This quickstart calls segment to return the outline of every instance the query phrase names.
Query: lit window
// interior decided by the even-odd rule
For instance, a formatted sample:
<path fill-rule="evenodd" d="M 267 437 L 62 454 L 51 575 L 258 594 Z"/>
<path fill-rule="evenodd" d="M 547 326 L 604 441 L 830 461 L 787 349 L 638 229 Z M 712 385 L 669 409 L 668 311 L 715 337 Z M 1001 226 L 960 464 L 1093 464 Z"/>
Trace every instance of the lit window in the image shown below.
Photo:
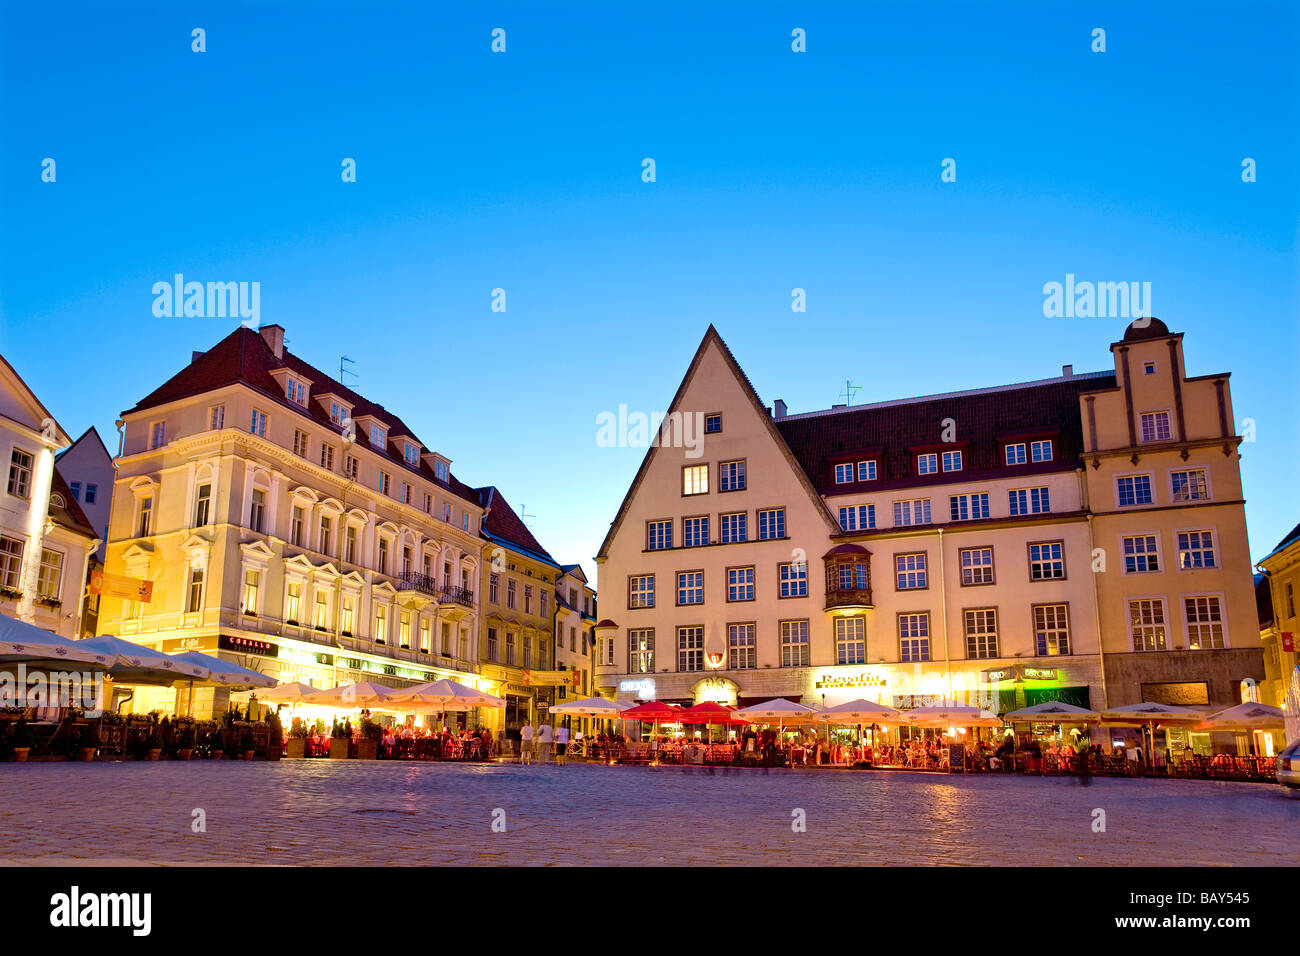
<path fill-rule="evenodd" d="M 1214 568 L 1217 564 L 1212 532 L 1208 530 L 1191 531 L 1177 533 L 1179 568 L 1186 570 L 1191 569 Z"/>
<path fill-rule="evenodd" d="M 1036 652 L 1038 656 L 1070 655 L 1067 604 L 1055 604 L 1053 605 L 1038 605 L 1033 608 Z"/>
<path fill-rule="evenodd" d="M 1166 649 L 1165 621 L 1163 600 L 1158 599 L 1129 600 L 1130 630 L 1134 651 L 1157 651 Z"/>
<path fill-rule="evenodd" d="M 683 495 L 705 494 L 709 491 L 708 478 L 708 465 L 699 465 L 697 466 L 687 466 L 683 468 Z"/>

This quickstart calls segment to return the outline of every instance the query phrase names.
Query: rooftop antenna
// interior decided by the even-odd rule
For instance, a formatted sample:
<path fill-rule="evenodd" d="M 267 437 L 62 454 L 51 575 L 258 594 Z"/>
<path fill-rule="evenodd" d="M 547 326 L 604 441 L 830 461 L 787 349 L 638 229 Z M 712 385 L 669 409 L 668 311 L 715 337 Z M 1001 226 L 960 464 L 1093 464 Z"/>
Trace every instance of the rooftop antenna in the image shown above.
<path fill-rule="evenodd" d="M 354 360 L 345 355 L 340 357 L 339 374 L 339 379 L 340 384 L 344 384 L 344 374 L 352 374 L 355 376 L 356 374 L 345 368 L 345 363 L 349 365 L 356 364 Z"/>
<path fill-rule="evenodd" d="M 527 512 L 526 504 L 521 502 L 520 514 L 521 520 L 527 520 L 525 519 L 536 517 L 536 515 Z"/>
<path fill-rule="evenodd" d="M 853 405 L 853 399 L 857 391 L 860 390 L 860 386 L 852 386 L 850 381 L 846 379 L 845 387 L 841 397 L 845 397 L 845 405 Z"/>

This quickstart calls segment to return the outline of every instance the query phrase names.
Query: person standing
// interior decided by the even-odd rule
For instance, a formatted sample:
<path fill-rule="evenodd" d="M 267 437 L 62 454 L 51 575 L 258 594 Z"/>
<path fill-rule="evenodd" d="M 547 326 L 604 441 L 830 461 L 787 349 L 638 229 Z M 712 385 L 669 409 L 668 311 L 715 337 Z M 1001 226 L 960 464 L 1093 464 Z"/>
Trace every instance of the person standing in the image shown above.
<path fill-rule="evenodd" d="M 520 731 L 521 741 L 520 763 L 526 765 L 532 763 L 533 750 L 534 744 L 534 728 L 530 722 L 525 722 Z"/>
<path fill-rule="evenodd" d="M 538 745 L 540 762 L 547 763 L 554 738 L 554 730 L 551 724 L 547 723 L 541 723 L 538 734 Z"/>
<path fill-rule="evenodd" d="M 556 761 L 557 765 L 563 765 L 566 761 L 566 754 L 568 747 L 570 735 L 569 729 L 567 725 L 561 725 L 556 732 Z"/>

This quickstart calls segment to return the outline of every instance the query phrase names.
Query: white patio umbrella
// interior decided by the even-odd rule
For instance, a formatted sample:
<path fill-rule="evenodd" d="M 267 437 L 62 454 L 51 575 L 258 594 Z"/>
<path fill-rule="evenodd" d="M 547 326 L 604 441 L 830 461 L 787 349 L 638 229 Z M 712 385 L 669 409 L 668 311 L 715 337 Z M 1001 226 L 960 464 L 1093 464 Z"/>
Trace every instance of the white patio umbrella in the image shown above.
<path fill-rule="evenodd" d="M 935 704 L 904 711 L 903 716 L 907 718 L 907 722 L 915 726 L 932 728 L 951 726 L 964 727 L 982 725 L 970 722 L 984 719 L 988 712 L 971 705 L 963 705 L 951 700 L 942 700 Z"/>
<path fill-rule="evenodd" d="M 107 671 L 114 681 L 125 683 L 170 685 L 178 680 L 207 680 L 210 672 L 208 668 L 125 640 L 111 635 L 102 635 L 77 642 L 81 648 L 114 656 L 117 662 Z"/>
<path fill-rule="evenodd" d="M 93 669 L 105 669 L 117 662 L 114 654 L 85 647 L 83 642 L 66 639 L 26 622 L 0 615 L 0 664 L 61 665 L 71 663 L 93 665 Z"/>
<path fill-rule="evenodd" d="M 301 702 L 352 709 L 364 708 L 391 702 L 397 692 L 394 688 L 369 682 L 357 682 L 312 692 L 301 697 Z"/>
<path fill-rule="evenodd" d="M 1211 715 L 1193 729 L 1200 731 L 1249 731 L 1279 729 L 1285 727 L 1285 713 L 1280 708 L 1253 702 L 1246 702 Z"/>
<path fill-rule="evenodd" d="M 506 703 L 504 699 L 485 693 L 453 680 L 443 679 L 395 691 L 390 699 L 390 703 L 407 704 L 425 704 L 436 705 L 443 710 L 468 710 L 478 707 L 504 708 Z"/>
<path fill-rule="evenodd" d="M 1205 711 L 1154 702 L 1143 702 L 1105 710 L 1101 716 L 1103 725 L 1123 725 L 1145 727 L 1150 726 L 1153 732 L 1156 724 L 1192 726 L 1205 718 Z M 1147 735 L 1143 733 L 1143 748 L 1148 763 L 1153 759 L 1147 744 Z"/>
<path fill-rule="evenodd" d="M 1056 723 L 1081 723 L 1098 720 L 1100 716 L 1097 712 L 1058 701 L 1047 701 L 1005 714 L 1007 720 L 1015 722 Z"/>
<path fill-rule="evenodd" d="M 298 682 L 291 682 L 278 685 L 267 690 L 260 695 L 262 700 L 273 703 L 286 703 L 295 704 L 303 701 L 308 695 L 316 693 L 318 689 L 306 684 Z"/>
<path fill-rule="evenodd" d="M 275 678 L 231 662 L 196 651 L 192 651 L 176 655 L 172 655 L 174 659 L 207 668 L 210 675 L 203 681 L 193 681 L 189 683 L 208 684 L 233 687 L 270 688 L 276 685 Z"/>
<path fill-rule="evenodd" d="M 785 723 L 809 723 L 819 711 L 814 708 L 782 698 L 779 698 L 736 710 L 734 716 L 756 723 L 778 723 L 778 741 L 783 732 Z"/>
<path fill-rule="evenodd" d="M 622 711 L 629 709 L 633 704 L 620 702 L 601 697 L 592 697 L 564 703 L 550 708 L 550 713 L 565 716 L 569 716 L 617 719 Z"/>
<path fill-rule="evenodd" d="M 858 699 L 827 708 L 815 714 L 813 719 L 818 722 L 849 724 L 876 723 L 907 723 L 906 719 L 899 710 L 863 699 Z"/>

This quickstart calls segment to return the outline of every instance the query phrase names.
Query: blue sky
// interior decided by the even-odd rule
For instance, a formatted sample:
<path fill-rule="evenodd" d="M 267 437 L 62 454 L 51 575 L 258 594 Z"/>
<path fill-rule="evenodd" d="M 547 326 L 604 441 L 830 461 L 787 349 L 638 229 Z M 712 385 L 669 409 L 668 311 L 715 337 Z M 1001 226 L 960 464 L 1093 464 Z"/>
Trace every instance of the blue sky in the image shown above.
<path fill-rule="evenodd" d="M 497 483 L 556 557 L 588 565 L 642 457 L 642 450 L 596 447 L 596 415 L 615 408 L 663 409 L 710 321 L 717 325 L 766 402 L 783 397 L 794 412 L 830 406 L 850 378 L 864 402 L 1046 377 L 1072 363 L 1078 371 L 1106 369 L 1124 319 L 1044 318 L 1042 286 L 1073 272 L 1081 281 L 1151 281 L 1154 313 L 1183 333 L 1189 374 L 1230 370 L 1237 419 L 1254 418 L 1258 440 L 1242 447 L 1252 553 L 1260 557 L 1296 522 L 1297 420 L 1298 19 L 1294 4 L 1031 3 L 689 4 L 0 3 L 0 348 L 73 434 L 94 423 L 113 447 L 115 416 L 232 328 L 230 319 L 155 319 L 151 285 L 182 271 L 189 279 L 261 282 L 261 321 L 285 325 L 292 350 L 327 370 L 345 353 L 357 362 L 352 386 L 401 415 L 472 484 Z M 357 183 L 340 182 L 342 158 L 357 159 Z M 807 289 L 807 313 L 790 312 L 792 288 Z M 190 52 L 192 28 L 207 30 L 207 53 Z M 790 52 L 793 28 L 806 29 L 808 53 Z M 1242 158 L 1257 160 L 1258 182 L 1241 182 Z M 40 182 L 43 158 L 57 160 L 57 182 Z M 656 159 L 657 182 L 641 182 L 642 158 Z M 945 157 L 957 160 L 957 182 L 939 181 Z M 506 54 L 489 51 L 495 27 L 506 29 Z M 490 311 L 492 289 L 506 289 L 507 312 Z M 1106 53 L 1090 51 L 1095 27 L 1106 29 Z"/>

